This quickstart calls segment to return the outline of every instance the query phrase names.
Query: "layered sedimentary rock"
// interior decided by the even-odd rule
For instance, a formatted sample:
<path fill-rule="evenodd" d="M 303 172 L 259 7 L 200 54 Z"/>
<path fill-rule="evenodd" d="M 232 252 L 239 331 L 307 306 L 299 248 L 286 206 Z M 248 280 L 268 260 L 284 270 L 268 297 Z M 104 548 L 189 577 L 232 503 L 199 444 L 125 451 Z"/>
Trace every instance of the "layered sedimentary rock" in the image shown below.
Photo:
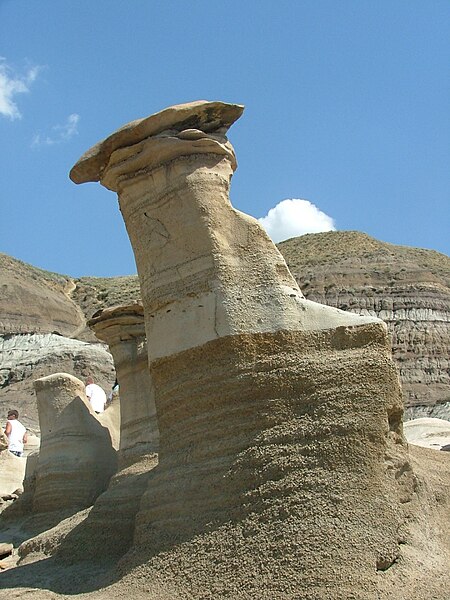
<path fill-rule="evenodd" d="M 153 386 L 148 368 L 147 342 L 145 333 L 143 309 L 139 303 L 102 310 L 89 321 L 89 325 L 94 331 L 97 338 L 107 343 L 113 357 L 118 380 L 120 384 L 120 402 L 121 418 L 120 441 L 120 463 L 124 465 L 134 461 L 144 455 L 158 452 L 159 436 Z"/>
<path fill-rule="evenodd" d="M 404 419 L 426 416 L 450 419 L 450 385 L 448 357 L 450 353 L 450 258 L 435 251 L 389 244 L 359 232 L 337 231 L 315 234 L 309 234 L 280 243 L 278 247 L 306 298 L 352 312 L 380 317 L 387 323 L 393 346 L 393 356 L 400 370 L 405 408 Z M 111 356 L 103 344 L 84 344 L 80 341 L 97 341 L 85 321 L 100 309 L 140 301 L 138 277 L 91 278 L 71 279 L 65 276 L 49 273 L 0 254 L 0 278 L 6 287 L 1 301 L 3 318 L 0 335 L 0 409 L 17 408 L 28 428 L 36 429 L 38 420 L 32 380 L 52 372 L 68 372 L 83 380 L 92 372 L 104 389 L 110 389 L 115 377 Z M 26 305 L 17 303 L 22 296 L 27 299 Z M 44 300 L 47 295 L 50 299 L 51 312 Z M 57 335 L 53 331 L 64 332 L 65 336 Z M 23 312 L 19 319 L 17 305 Z M 72 316 L 66 320 L 62 313 Z"/>
<path fill-rule="evenodd" d="M 107 487 L 110 479 L 117 467 L 116 451 L 113 449 L 109 430 L 101 424 L 86 399 L 84 383 L 69 374 L 57 373 L 35 381 L 41 433 L 41 447 L 35 474 L 34 494 L 32 506 L 34 512 L 47 512 L 57 510 L 78 510 L 92 505 L 95 500 Z"/>
<path fill-rule="evenodd" d="M 398 375 L 391 359 L 386 327 L 379 319 L 354 315 L 306 300 L 277 249 L 255 220 L 233 209 L 227 195 L 236 160 L 225 131 L 242 114 L 242 106 L 203 101 L 171 108 L 146 119 L 129 124 L 89 151 L 70 172 L 74 182 L 99 181 L 117 194 L 136 257 L 145 316 L 150 372 L 153 380 L 160 433 L 159 465 L 152 471 L 136 522 L 135 557 L 151 577 L 186 597 L 254 597 L 289 598 L 296 594 L 305 598 L 377 598 L 377 570 L 385 570 L 398 559 L 403 532 L 400 502 L 408 499 L 410 476 L 401 430 L 402 403 Z M 123 569 L 132 568 L 133 556 L 123 562 Z"/>
<path fill-rule="evenodd" d="M 106 348 L 101 344 L 92 344 L 50 333 L 30 333 L 26 334 L 11 334 L 0 336 L 0 379 L 1 403 L 5 409 L 12 407 L 18 407 L 22 420 L 27 427 L 38 428 L 38 420 L 36 400 L 33 390 L 33 382 L 36 378 L 45 377 L 50 373 L 59 372 L 67 372 L 75 376 L 82 378 L 94 373 L 99 384 L 108 389 L 114 380 L 115 373 L 112 357 Z"/>
<path fill-rule="evenodd" d="M 23 480 L 25 475 L 26 459 L 22 457 L 18 457 L 14 455 L 6 449 L 0 449 L 0 497 L 6 495 L 11 494 L 18 489 L 22 488 Z"/>
<path fill-rule="evenodd" d="M 0 253 L 0 269 L 2 281 L 2 293 L 0 297 L 0 334 L 19 333 L 45 333 L 54 332 L 64 336 L 70 336 L 83 322 L 83 316 L 77 305 L 68 297 L 73 286 L 71 278 L 54 273 L 50 273 L 26 264 Z"/>
<path fill-rule="evenodd" d="M 88 557 L 108 559 L 120 557 L 130 548 L 133 538 L 136 515 L 139 509 L 142 495 L 146 489 L 151 470 L 156 466 L 159 437 L 153 386 L 148 367 L 147 348 L 142 305 L 133 304 L 103 310 L 96 314 L 89 322 L 97 337 L 108 344 L 113 356 L 120 388 L 120 409 L 121 413 L 119 470 L 112 478 L 108 489 L 97 501 L 85 522 L 72 533 L 62 545 L 58 555 L 62 560 L 84 559 Z M 110 544 L 111 529 L 120 543 Z"/>
<path fill-rule="evenodd" d="M 87 319 L 101 307 L 125 301 L 129 294 L 133 295 L 137 284 L 130 278 L 116 278 L 109 282 L 108 289 L 103 289 L 104 280 L 100 278 L 74 279 L 68 276 L 42 270 L 0 253 L 0 278 L 2 285 L 0 300 L 0 411 L 4 412 L 10 408 L 17 408 L 25 425 L 33 430 L 38 430 L 38 416 L 33 384 L 35 379 L 57 372 L 67 372 L 83 380 L 89 375 L 94 375 L 97 382 L 105 389 L 111 388 L 115 375 L 112 358 L 104 344 L 100 344 L 86 324 Z"/>
<path fill-rule="evenodd" d="M 378 241 L 360 232 L 340 231 L 308 235 L 282 242 L 279 247 L 305 295 L 308 299 L 360 314 L 368 314 L 379 317 L 387 323 L 392 342 L 393 356 L 399 368 L 403 388 L 406 418 L 430 416 L 450 419 L 450 258 L 435 251 L 398 246 Z"/>

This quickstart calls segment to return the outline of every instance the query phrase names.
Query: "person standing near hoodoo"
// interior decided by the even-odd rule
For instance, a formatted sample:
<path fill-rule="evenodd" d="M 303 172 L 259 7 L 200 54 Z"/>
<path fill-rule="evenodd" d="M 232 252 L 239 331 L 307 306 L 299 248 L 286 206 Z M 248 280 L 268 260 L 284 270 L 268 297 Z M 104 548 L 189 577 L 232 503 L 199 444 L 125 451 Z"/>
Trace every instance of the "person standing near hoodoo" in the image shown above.
<path fill-rule="evenodd" d="M 86 395 L 90 402 L 92 409 L 98 414 L 104 412 L 105 408 L 106 400 L 106 394 L 102 388 L 98 385 L 94 383 L 93 377 L 88 377 L 86 380 Z"/>
<path fill-rule="evenodd" d="M 17 457 L 21 457 L 24 449 L 24 445 L 27 441 L 27 431 L 24 425 L 18 420 L 19 414 L 17 410 L 9 410 L 7 417 L 7 421 L 5 429 L 5 433 L 8 439 L 8 450 Z"/>

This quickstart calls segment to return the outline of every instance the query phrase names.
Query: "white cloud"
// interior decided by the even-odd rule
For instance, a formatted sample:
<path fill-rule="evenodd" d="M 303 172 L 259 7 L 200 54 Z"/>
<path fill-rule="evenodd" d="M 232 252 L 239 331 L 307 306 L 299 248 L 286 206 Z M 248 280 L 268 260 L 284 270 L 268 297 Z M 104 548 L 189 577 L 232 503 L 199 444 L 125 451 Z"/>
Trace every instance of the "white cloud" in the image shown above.
<path fill-rule="evenodd" d="M 78 134 L 78 124 L 80 117 L 78 114 L 74 113 L 67 117 L 66 122 L 62 125 L 56 125 L 52 127 L 52 134 L 43 136 L 39 133 L 34 135 L 31 145 L 33 147 L 44 145 L 53 145 L 62 143 L 69 140 L 74 136 Z"/>
<path fill-rule="evenodd" d="M 15 74 L 11 67 L 7 64 L 4 57 L 0 57 L 0 115 L 10 118 L 12 120 L 20 118 L 22 116 L 15 101 L 15 95 L 29 92 L 30 85 L 35 81 L 39 72 L 40 68 L 36 66 L 31 68 L 23 75 L 19 75 Z"/>
<path fill-rule="evenodd" d="M 278 242 L 308 233 L 314 233 L 335 230 L 334 222 L 332 218 L 317 208 L 314 204 L 307 200 L 301 199 L 285 199 L 269 210 L 265 217 L 258 219 L 260 223 L 267 232 L 274 242 Z"/>

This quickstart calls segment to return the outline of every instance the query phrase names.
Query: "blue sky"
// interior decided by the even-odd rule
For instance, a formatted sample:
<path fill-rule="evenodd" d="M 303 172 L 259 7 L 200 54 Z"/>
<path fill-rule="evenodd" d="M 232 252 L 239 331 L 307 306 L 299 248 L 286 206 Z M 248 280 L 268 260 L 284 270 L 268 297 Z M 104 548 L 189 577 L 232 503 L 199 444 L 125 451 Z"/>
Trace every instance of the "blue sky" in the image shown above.
<path fill-rule="evenodd" d="M 95 184 L 74 185 L 68 178 L 69 169 L 88 148 L 128 121 L 148 115 L 173 104 L 199 99 L 218 100 L 246 104 L 244 115 L 228 132 L 240 165 L 232 181 L 231 198 L 235 207 L 260 219 L 286 199 L 308 200 L 281 204 L 265 221 L 274 239 L 320 229 L 360 230 L 386 242 L 429 248 L 450 254 L 449 218 L 450 172 L 450 3 L 446 0 L 280 0 L 274 1 L 134 0 L 0 0 L 0 57 L 1 251 L 47 270 L 78 276 L 87 275 L 108 276 L 135 273 L 134 259 L 114 194 Z"/>

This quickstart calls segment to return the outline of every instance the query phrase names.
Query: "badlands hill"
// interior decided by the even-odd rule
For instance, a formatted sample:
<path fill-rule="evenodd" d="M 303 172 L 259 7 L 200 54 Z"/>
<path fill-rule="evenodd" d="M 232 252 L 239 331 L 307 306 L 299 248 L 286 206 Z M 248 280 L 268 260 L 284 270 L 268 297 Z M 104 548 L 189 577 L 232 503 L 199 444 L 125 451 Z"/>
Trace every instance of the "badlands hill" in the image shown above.
<path fill-rule="evenodd" d="M 127 124 L 87 151 L 69 172 L 74 183 L 96 181 L 116 192 L 136 259 L 142 303 L 102 311 L 88 322 L 114 355 L 120 387 L 120 446 L 105 422 L 118 403 L 96 416 L 85 397 L 83 381 L 63 372 L 35 380 L 42 444 L 33 473 L 29 468 L 22 495 L 2 512 L 3 537 L 20 561 L 0 575 L 0 597 L 119 599 L 124 598 L 186 600 L 228 599 L 315 600 L 447 600 L 449 583 L 449 453 L 423 448 L 411 452 L 403 434 L 403 396 L 385 324 L 368 313 L 391 309 L 397 321 L 414 316 L 413 335 L 406 337 L 406 352 L 417 351 L 417 341 L 442 351 L 429 321 L 444 317 L 418 297 L 410 303 L 409 286 L 402 286 L 401 311 L 391 297 L 385 306 L 367 302 L 363 266 L 342 295 L 362 297 L 362 316 L 306 300 L 282 257 L 258 223 L 232 207 L 229 198 L 229 181 L 236 167 L 236 156 L 226 131 L 242 114 L 244 106 L 203 100 L 172 107 Z M 21 336 L 22 383 L 27 368 L 35 370 L 26 349 L 37 346 L 41 335 L 56 358 L 46 368 L 60 369 L 58 360 L 72 361 L 72 368 L 93 370 L 93 350 L 104 353 L 97 363 L 109 377 L 106 348 L 89 341 L 83 320 L 103 304 L 117 304 L 121 284 L 110 290 L 103 280 L 53 281 L 52 275 L 41 290 L 41 302 L 57 304 L 58 288 L 68 304 L 55 327 L 49 321 L 39 333 L 9 332 L 10 339 Z M 115 450 L 107 462 L 112 478 L 97 489 L 107 448 Z M 346 252 L 330 251 L 330 261 L 345 260 L 353 233 L 342 241 Z M 374 250 L 376 266 L 392 263 L 389 252 Z M 434 268 L 429 266 L 424 288 L 436 287 Z M 357 270 L 364 256 L 357 256 L 349 271 Z M 16 347 L 13 342 L 8 355 L 13 366 Z M 5 451 L 8 461 L 23 461 Z"/>
<path fill-rule="evenodd" d="M 435 251 L 394 245 L 379 241 L 363 233 L 348 231 L 340 231 L 306 235 L 283 242 L 278 246 L 307 299 L 357 313 L 376 315 L 387 323 L 391 334 L 393 354 L 399 368 L 403 388 L 406 418 L 431 417 L 450 419 L 450 387 L 449 364 L 450 332 L 450 258 Z M 99 309 L 140 300 L 140 294 L 137 276 L 105 278 L 87 277 L 75 278 L 42 270 L 0 253 L 0 269 L 2 285 L 0 300 L 0 404 L 3 414 L 9 407 L 16 406 L 24 414 L 23 422 L 32 428 L 37 428 L 37 412 L 32 383 L 34 379 L 60 371 L 71 373 L 83 380 L 90 373 L 108 390 L 116 378 L 112 359 L 105 345 L 100 343 L 86 325 L 87 320 Z"/>
<path fill-rule="evenodd" d="M 450 258 L 436 251 L 395 245 L 379 241 L 363 233 L 346 231 L 306 235 L 283 242 L 279 248 L 306 298 L 355 313 L 376 315 L 387 323 L 391 335 L 393 355 L 400 372 L 407 418 L 430 416 L 450 419 L 450 377 L 449 373 L 450 325 Z"/>

